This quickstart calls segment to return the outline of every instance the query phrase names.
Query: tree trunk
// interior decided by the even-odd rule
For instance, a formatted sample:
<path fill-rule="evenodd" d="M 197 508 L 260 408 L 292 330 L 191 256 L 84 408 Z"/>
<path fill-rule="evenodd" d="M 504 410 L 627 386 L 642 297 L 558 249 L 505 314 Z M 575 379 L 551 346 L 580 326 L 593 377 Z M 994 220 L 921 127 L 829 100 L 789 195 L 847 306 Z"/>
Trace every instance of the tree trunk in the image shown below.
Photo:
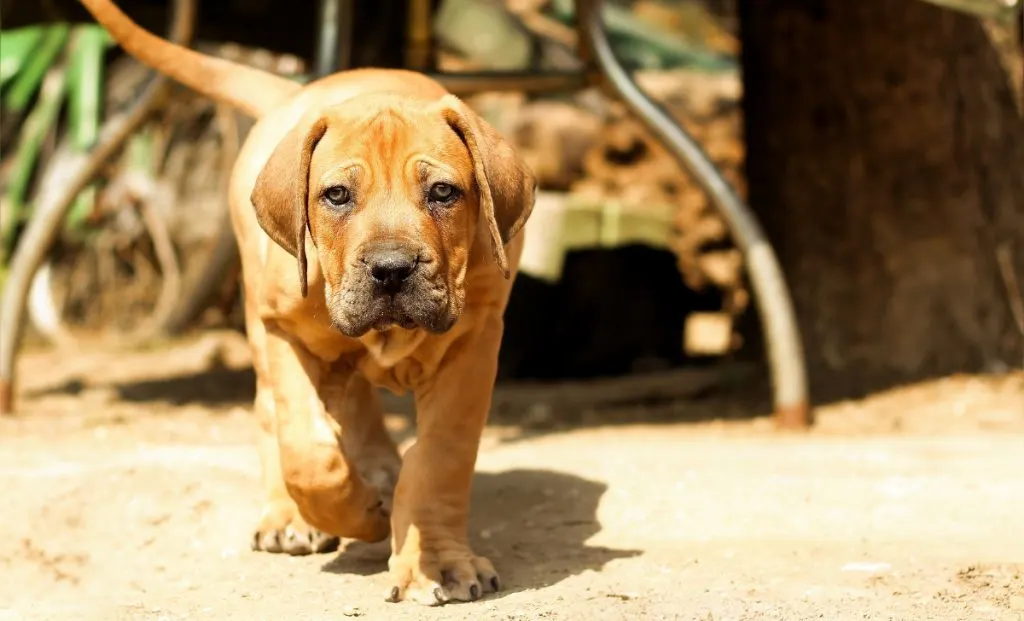
<path fill-rule="evenodd" d="M 1024 284 L 1024 123 L 998 56 L 978 20 L 915 0 L 745 0 L 740 6 L 747 132 L 749 196 L 779 254 L 792 290 L 807 354 L 813 394 L 818 401 L 857 396 L 899 384 L 953 373 L 1021 366 L 1024 339 L 1013 310 L 1023 293 L 1009 282 Z"/>

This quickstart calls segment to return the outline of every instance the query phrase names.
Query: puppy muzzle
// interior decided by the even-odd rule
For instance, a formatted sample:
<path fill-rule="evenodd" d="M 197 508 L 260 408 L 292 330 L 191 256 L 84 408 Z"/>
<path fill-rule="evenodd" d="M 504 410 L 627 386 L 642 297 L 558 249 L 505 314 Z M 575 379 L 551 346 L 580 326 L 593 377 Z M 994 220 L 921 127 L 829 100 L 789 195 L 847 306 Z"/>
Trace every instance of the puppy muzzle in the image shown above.
<path fill-rule="evenodd" d="M 334 325 L 347 336 L 358 337 L 371 329 L 382 330 L 395 326 L 411 329 L 419 327 L 434 333 L 442 333 L 451 328 L 456 319 L 451 308 L 449 291 L 437 261 L 427 250 L 419 245 L 394 241 L 386 241 L 366 245 L 358 255 L 358 260 L 345 275 L 341 292 L 329 304 Z"/>

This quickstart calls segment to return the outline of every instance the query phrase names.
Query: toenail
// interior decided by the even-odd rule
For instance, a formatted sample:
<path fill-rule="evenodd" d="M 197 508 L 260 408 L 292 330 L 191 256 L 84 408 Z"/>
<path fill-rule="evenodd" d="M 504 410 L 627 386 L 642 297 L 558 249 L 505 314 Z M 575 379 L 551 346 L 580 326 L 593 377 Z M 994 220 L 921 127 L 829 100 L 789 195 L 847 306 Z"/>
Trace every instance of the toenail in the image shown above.
<path fill-rule="evenodd" d="M 478 584 L 474 584 L 470 586 L 470 596 L 471 600 L 477 600 L 480 596 L 480 589 Z"/>
<path fill-rule="evenodd" d="M 387 600 L 388 601 L 393 603 L 399 601 L 399 588 L 397 587 L 393 587 Z"/>
<path fill-rule="evenodd" d="M 434 596 L 438 603 L 442 604 L 446 603 L 447 599 L 442 588 L 440 587 L 436 587 L 433 592 Z"/>
<path fill-rule="evenodd" d="M 492 577 L 490 583 L 494 591 L 496 591 L 500 590 L 500 583 L 498 577 L 494 576 L 496 577 Z"/>

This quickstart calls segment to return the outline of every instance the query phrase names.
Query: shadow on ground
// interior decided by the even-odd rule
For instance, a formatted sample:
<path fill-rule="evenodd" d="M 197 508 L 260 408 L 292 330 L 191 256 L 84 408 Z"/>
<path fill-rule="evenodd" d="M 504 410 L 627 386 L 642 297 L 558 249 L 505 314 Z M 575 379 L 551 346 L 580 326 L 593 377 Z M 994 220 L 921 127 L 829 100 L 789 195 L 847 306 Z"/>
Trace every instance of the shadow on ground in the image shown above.
<path fill-rule="evenodd" d="M 42 389 L 25 391 L 26 398 L 36 398 L 59 395 L 77 395 L 90 388 L 113 389 L 118 400 L 131 403 L 162 403 L 177 406 L 194 403 L 210 406 L 251 405 L 255 392 L 255 375 L 250 367 L 238 369 L 219 366 L 201 371 L 151 379 L 107 383 L 101 382 L 86 382 L 76 378 Z"/>
<path fill-rule="evenodd" d="M 500 442 L 512 442 L 573 429 L 613 425 L 698 423 L 711 421 L 748 419 L 769 414 L 771 409 L 767 380 L 744 367 L 738 371 L 725 366 L 720 369 L 681 369 L 659 374 L 640 374 L 597 380 L 536 383 L 498 382 L 489 423 L 516 429 L 516 433 L 503 435 Z M 75 396 L 94 389 L 111 390 L 117 400 L 128 404 L 202 405 L 216 409 L 230 406 L 251 407 L 255 391 L 255 377 L 251 367 L 231 367 L 215 364 L 203 370 L 179 372 L 175 375 L 116 381 L 84 381 L 76 377 L 45 388 L 25 391 L 25 396 L 32 399 L 54 396 Z M 414 426 L 415 410 L 411 393 L 399 397 L 383 390 L 381 394 L 385 411 L 405 419 L 411 433 Z"/>
<path fill-rule="evenodd" d="M 564 381 L 498 381 L 494 395 L 490 423 L 511 430 L 500 437 L 500 442 L 513 442 L 541 435 L 591 427 L 631 424 L 672 424 L 750 418 L 771 413 L 767 373 L 762 365 L 736 360 L 724 360 L 717 363 L 695 363 L 673 368 L 610 377 Z M 85 396 L 95 390 L 102 401 L 127 405 L 204 406 L 220 413 L 234 407 L 251 408 L 256 385 L 246 342 L 238 335 L 213 334 L 157 352 L 129 352 L 96 357 L 96 363 L 76 369 L 71 376 L 52 377 L 50 386 L 26 390 L 23 394 L 30 399 Z M 403 427 L 413 433 L 415 414 L 411 394 L 400 397 L 382 391 L 382 400 L 386 411 L 407 421 Z"/>
<path fill-rule="evenodd" d="M 158 401 L 176 405 L 199 402 L 208 405 L 216 405 L 251 404 L 255 394 L 255 376 L 252 368 L 234 369 L 223 367 L 197 373 L 157 379 L 118 384 L 114 385 L 120 399 L 129 402 L 145 402 Z"/>
<path fill-rule="evenodd" d="M 475 552 L 489 558 L 500 572 L 505 589 L 498 595 L 546 587 L 588 570 L 599 570 L 611 560 L 638 556 L 639 550 L 619 550 L 587 545 L 587 541 L 602 529 L 597 517 L 598 505 L 607 485 L 564 473 L 542 470 L 519 469 L 496 473 L 479 473 L 475 476 L 471 507 L 470 534 Z M 355 542 L 346 546 L 321 569 L 327 573 L 369 575 L 387 571 L 388 545 Z"/>

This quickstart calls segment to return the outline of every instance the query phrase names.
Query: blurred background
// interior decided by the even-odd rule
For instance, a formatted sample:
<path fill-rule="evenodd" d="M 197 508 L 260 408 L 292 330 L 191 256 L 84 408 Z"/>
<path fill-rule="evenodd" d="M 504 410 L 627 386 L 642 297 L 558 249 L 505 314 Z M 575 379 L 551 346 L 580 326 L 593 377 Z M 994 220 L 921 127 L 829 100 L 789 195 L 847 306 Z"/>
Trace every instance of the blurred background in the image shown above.
<path fill-rule="evenodd" d="M 640 85 L 695 137 L 725 178 L 763 221 L 793 291 L 816 396 L 827 399 L 858 396 L 899 383 L 956 372 L 1021 366 L 1020 274 L 1024 271 L 1024 212 L 1022 208 L 1021 65 L 1019 8 L 999 1 L 837 3 L 637 0 L 608 2 L 605 20 L 616 52 Z M 619 103 L 590 88 L 557 96 L 486 92 L 467 99 L 517 145 L 537 172 L 542 191 L 524 265 L 508 313 L 500 380 L 561 380 L 629 375 L 761 360 L 765 352 L 740 253 L 732 244 L 726 223 L 693 180 Z M 214 328 L 243 330 L 237 263 L 224 198 L 225 172 L 248 128 L 247 120 L 175 86 L 77 198 L 28 296 L 34 342 L 141 347 L 170 336 Z M 103 123 L 138 99 L 149 74 L 120 52 L 75 1 L 3 2 L 1 182 L 4 270 L 46 184 L 60 184 L 62 161 L 93 146 Z M 577 69 L 572 1 L 454 0 L 420 2 L 354 3 L 350 66 L 417 67 L 432 71 Z M 320 4 L 267 0 L 199 1 L 193 40 L 197 48 L 306 80 L 314 70 Z M 167 32 L 171 13 L 168 1 L 123 0 L 122 8 L 154 32 Z M 410 7 L 427 7 L 433 28 L 418 38 L 410 24 Z"/>
<path fill-rule="evenodd" d="M 686 130 L 761 222 L 788 282 L 806 361 L 815 426 L 798 436 L 775 430 L 763 324 L 742 255 L 726 221 L 692 176 L 618 99 L 593 86 L 549 95 L 486 90 L 464 98 L 515 144 L 536 172 L 541 187 L 506 320 L 494 406 L 480 449 L 470 529 L 476 551 L 494 560 L 508 589 L 487 601 L 444 611 L 445 618 L 560 619 L 1020 619 L 1024 608 L 1022 435 L 1024 431 L 1024 105 L 1021 0 L 608 0 L 602 13 L 612 48 L 640 87 Z M 423 617 L 419 609 L 384 605 L 386 556 L 346 544 L 337 555 L 283 559 L 248 551 L 249 528 L 261 511 L 252 406 L 254 381 L 242 317 L 238 259 L 225 201 L 227 173 L 252 122 L 173 84 L 166 87 L 117 48 L 75 0 L 0 0 L 0 403 L 20 333 L 16 416 L 0 416 L 0 476 L 6 508 L 0 547 L 0 618 L 92 619 Z M 336 66 L 407 67 L 448 76 L 483 71 L 580 72 L 573 3 L 568 0 L 387 0 L 363 1 L 197 0 L 195 16 L 172 29 L 195 48 L 304 81 Z M 154 33 L 170 33 L 176 0 L 117 0 L 120 7 Z M 387 426 L 404 450 L 416 436 L 410 400 L 386 395 Z M 18 258 L 40 256 L 41 269 L 20 274 Z M 18 320 L 20 282 L 26 285 L 24 330 Z"/>

